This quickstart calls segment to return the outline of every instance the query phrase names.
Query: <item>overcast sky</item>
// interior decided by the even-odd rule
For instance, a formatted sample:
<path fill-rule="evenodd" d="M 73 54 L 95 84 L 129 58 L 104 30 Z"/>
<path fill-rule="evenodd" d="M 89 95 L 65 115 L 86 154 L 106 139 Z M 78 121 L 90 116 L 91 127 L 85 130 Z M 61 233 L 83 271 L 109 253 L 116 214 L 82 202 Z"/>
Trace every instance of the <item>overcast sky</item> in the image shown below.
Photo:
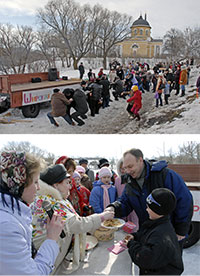
<path fill-rule="evenodd" d="M 184 0 L 115 0 L 75 0 L 82 4 L 88 3 L 92 5 L 92 6 L 97 3 L 110 10 L 115 10 L 121 13 L 125 13 L 132 16 L 135 21 L 139 16 L 141 12 L 143 14 L 147 13 L 147 19 L 152 27 L 152 34 L 153 38 L 158 38 L 163 36 L 166 32 L 172 28 L 176 28 L 183 30 L 188 26 L 192 27 L 199 26 L 199 22 L 200 0 L 190 0 L 192 1 Z M 37 8 L 43 8 L 48 1 L 49 0 L 0 0 L 0 22 L 3 23 L 8 22 L 13 24 L 26 25 L 35 25 L 35 15 Z"/>
<path fill-rule="evenodd" d="M 200 135 L 172 135 L 174 134 L 166 135 L 124 135 L 120 135 L 0 135 L 0 149 L 10 141 L 20 142 L 21 141 L 27 141 L 36 146 L 42 149 L 55 154 L 55 156 L 59 156 L 64 155 L 76 157 L 96 157 L 96 156 L 109 158 L 109 159 L 113 157 L 118 159 L 122 157 L 123 152 L 132 148 L 138 148 L 142 150 L 146 158 L 157 157 L 164 154 L 168 154 L 170 149 L 175 153 L 179 152 L 179 147 L 188 142 L 192 141 L 200 143 Z"/>

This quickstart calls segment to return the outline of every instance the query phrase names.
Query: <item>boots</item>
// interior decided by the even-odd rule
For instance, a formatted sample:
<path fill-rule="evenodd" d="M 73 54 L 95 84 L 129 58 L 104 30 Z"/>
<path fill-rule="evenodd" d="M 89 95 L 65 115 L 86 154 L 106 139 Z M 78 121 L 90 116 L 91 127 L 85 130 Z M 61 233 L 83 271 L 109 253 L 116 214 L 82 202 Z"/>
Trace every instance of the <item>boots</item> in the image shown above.
<path fill-rule="evenodd" d="M 182 92 L 181 97 L 185 96 L 185 90 L 182 90 Z"/>
<path fill-rule="evenodd" d="M 138 120 L 140 120 L 140 115 L 138 113 L 136 116 L 135 114 L 136 120 L 140 121 Z"/>

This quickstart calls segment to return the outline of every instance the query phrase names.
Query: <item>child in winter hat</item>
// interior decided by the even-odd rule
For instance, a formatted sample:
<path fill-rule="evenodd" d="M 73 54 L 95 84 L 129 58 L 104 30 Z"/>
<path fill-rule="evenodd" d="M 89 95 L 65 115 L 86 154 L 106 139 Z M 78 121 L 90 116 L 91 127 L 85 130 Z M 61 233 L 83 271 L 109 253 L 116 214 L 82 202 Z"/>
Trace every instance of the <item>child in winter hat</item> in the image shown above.
<path fill-rule="evenodd" d="M 174 194 L 171 190 L 164 188 L 159 188 L 154 190 L 153 190 L 151 194 L 147 197 L 146 201 L 148 206 L 147 211 L 149 214 L 148 209 L 148 208 L 157 215 L 160 216 L 170 215 L 172 213 L 176 206 L 176 198 Z"/>
<path fill-rule="evenodd" d="M 159 188 L 152 191 L 152 193 L 146 198 L 147 206 L 147 211 L 149 215 L 149 219 L 144 222 L 138 231 L 131 236 L 127 236 L 124 240 L 128 242 L 127 245 L 129 254 L 133 262 L 139 266 L 140 270 L 140 275 L 180 275 L 184 270 L 180 247 L 175 230 L 172 225 L 169 216 L 176 206 L 176 199 L 174 194 L 171 190 L 164 188 Z"/>
<path fill-rule="evenodd" d="M 85 175 L 85 171 L 86 171 L 84 167 L 80 165 L 78 165 L 77 167 L 76 165 L 76 170 L 81 176 L 81 178 L 84 173 Z"/>
<path fill-rule="evenodd" d="M 99 213 L 103 210 L 111 203 L 115 201 L 117 196 L 116 191 L 116 189 L 114 185 L 112 185 L 111 178 L 112 174 L 111 170 L 107 167 L 102 167 L 99 171 L 99 179 L 101 179 L 97 181 L 91 192 L 90 199 L 90 204 L 93 208 L 95 213 Z"/>
<path fill-rule="evenodd" d="M 107 167 L 104 167 L 100 169 L 99 172 L 99 177 L 104 184 L 109 184 L 111 180 L 112 174 L 111 170 Z M 107 181 L 104 180 L 107 179 Z M 104 183 L 105 182 L 107 183 Z"/>
<path fill-rule="evenodd" d="M 77 189 L 81 194 L 83 198 L 83 202 L 89 206 L 87 206 L 88 212 L 90 208 L 89 203 L 90 192 L 86 187 L 81 184 L 81 178 L 82 178 L 80 173 L 76 171 L 75 171 L 72 177 L 74 180 L 76 184 Z M 83 216 L 85 216 L 84 214 Z"/>
<path fill-rule="evenodd" d="M 81 175 L 76 171 L 74 171 L 73 176 L 72 176 L 76 183 L 77 188 L 80 184 L 81 182 Z"/>

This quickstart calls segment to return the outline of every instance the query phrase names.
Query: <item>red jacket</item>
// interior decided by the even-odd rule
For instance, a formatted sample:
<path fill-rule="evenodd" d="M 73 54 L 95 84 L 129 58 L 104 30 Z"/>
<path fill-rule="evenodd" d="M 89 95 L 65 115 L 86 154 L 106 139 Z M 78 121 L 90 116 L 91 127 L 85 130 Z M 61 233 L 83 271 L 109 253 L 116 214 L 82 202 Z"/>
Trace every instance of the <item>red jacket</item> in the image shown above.
<path fill-rule="evenodd" d="M 140 90 L 136 90 L 138 91 L 135 91 L 133 96 L 126 101 L 129 102 L 134 101 L 134 102 L 133 106 L 137 106 L 140 110 L 142 106 L 142 94 Z"/>

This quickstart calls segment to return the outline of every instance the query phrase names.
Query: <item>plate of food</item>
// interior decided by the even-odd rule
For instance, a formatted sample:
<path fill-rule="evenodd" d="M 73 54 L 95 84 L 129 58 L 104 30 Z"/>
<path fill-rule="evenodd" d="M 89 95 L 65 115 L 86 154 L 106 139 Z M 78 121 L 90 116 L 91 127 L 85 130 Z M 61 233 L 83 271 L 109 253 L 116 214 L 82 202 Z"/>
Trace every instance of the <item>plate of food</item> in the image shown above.
<path fill-rule="evenodd" d="M 87 235 L 86 238 L 86 250 L 89 250 L 95 247 L 98 243 L 98 241 L 96 237 L 89 235 Z"/>
<path fill-rule="evenodd" d="M 102 226 L 109 229 L 119 228 L 122 227 L 125 223 L 126 222 L 122 219 L 116 218 L 112 219 L 106 220 L 100 225 Z"/>

